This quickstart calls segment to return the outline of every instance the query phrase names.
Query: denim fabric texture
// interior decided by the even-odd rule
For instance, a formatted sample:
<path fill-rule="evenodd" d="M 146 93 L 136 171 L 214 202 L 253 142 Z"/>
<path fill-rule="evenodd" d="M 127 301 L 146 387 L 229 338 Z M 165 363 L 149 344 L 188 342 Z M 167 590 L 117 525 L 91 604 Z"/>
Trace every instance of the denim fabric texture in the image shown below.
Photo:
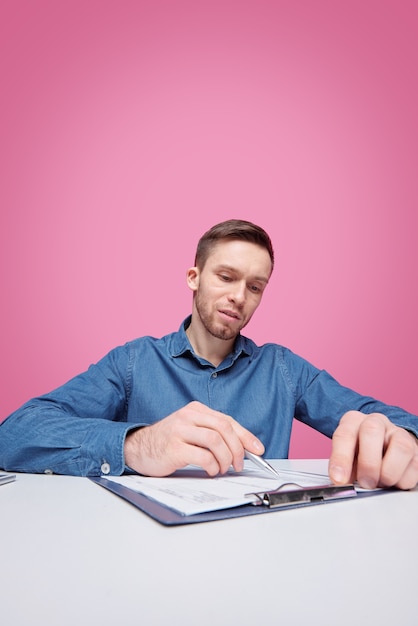
<path fill-rule="evenodd" d="M 341 385 L 324 370 L 320 370 L 288 349 L 276 344 L 266 344 L 260 347 L 242 335 L 237 338 L 234 351 L 217 367 L 195 355 L 185 332 L 190 320 L 189 316 L 176 332 L 161 338 L 143 337 L 116 348 L 86 371 L 50 393 L 29 401 L 0 424 L 0 467 L 6 470 L 38 473 L 49 472 L 72 475 L 91 476 L 104 474 L 119 475 L 126 471 L 123 450 L 126 434 L 133 428 L 152 424 L 192 401 L 197 400 L 214 409 L 230 415 L 255 434 L 265 444 L 265 458 L 287 458 L 293 419 L 298 419 L 331 438 L 343 414 L 353 409 L 369 413 L 377 411 L 385 414 L 396 424 L 404 427 L 418 435 L 418 418 L 402 410 L 361 395 Z"/>

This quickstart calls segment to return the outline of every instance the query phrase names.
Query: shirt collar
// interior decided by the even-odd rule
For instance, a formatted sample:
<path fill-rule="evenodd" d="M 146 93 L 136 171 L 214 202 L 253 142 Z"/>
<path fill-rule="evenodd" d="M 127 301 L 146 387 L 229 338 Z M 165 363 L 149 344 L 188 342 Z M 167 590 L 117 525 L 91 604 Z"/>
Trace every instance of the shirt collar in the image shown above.
<path fill-rule="evenodd" d="M 187 336 L 186 331 L 191 322 L 191 314 L 181 324 L 178 332 L 173 333 L 173 338 L 171 350 L 172 357 L 179 357 L 188 353 L 199 360 L 192 347 Z M 235 341 L 234 348 L 230 355 L 226 358 L 235 361 L 239 356 L 244 355 L 250 356 L 253 354 L 255 346 L 252 341 L 239 334 Z"/>

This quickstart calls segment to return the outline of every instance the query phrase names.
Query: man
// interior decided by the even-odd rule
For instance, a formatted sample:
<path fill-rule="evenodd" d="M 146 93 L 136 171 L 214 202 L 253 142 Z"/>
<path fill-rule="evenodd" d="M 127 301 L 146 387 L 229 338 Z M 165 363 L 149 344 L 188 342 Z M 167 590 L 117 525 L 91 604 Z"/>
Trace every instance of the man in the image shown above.
<path fill-rule="evenodd" d="M 330 478 L 338 484 L 357 479 L 362 487 L 393 486 L 403 489 L 414 488 L 418 481 L 418 418 L 397 407 L 392 407 L 341 386 L 333 378 L 282 346 L 271 344 L 259 347 L 241 333 L 260 303 L 273 269 L 274 256 L 270 238 L 263 229 L 247 221 L 229 220 L 213 227 L 199 240 L 194 267 L 188 269 L 187 282 L 193 293 L 192 313 L 178 331 L 160 339 L 143 337 L 113 350 L 98 363 L 53 392 L 28 402 L 0 425 L 0 466 L 7 470 L 85 475 L 116 474 L 133 471 L 146 475 L 165 476 L 188 464 L 200 465 L 210 476 L 226 472 L 231 465 L 238 471 L 242 469 L 245 450 L 271 458 L 287 457 L 293 417 L 297 418 L 333 438 L 329 469 Z"/>

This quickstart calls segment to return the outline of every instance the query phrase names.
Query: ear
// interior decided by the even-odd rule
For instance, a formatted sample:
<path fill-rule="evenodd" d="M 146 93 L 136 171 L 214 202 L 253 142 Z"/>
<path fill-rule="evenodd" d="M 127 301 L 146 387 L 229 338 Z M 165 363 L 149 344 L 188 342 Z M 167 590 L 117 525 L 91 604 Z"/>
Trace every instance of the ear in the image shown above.
<path fill-rule="evenodd" d="M 198 267 L 193 267 L 188 269 L 186 277 L 188 286 L 192 291 L 197 291 L 199 283 L 200 272 L 199 271 Z"/>

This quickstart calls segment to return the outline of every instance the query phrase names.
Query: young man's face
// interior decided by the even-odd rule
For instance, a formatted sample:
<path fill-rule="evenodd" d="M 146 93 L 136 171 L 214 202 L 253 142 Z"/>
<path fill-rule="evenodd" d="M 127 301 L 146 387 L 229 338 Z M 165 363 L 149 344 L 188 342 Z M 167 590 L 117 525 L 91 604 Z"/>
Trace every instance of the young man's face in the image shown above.
<path fill-rule="evenodd" d="M 221 240 L 214 248 L 207 260 L 202 270 L 196 267 L 190 269 L 187 277 L 189 286 L 194 292 L 193 314 L 198 317 L 202 325 L 212 336 L 227 340 L 233 339 L 250 320 L 261 300 L 263 292 L 271 275 L 272 265 L 268 251 L 260 246 L 249 242 L 237 240 Z"/>

